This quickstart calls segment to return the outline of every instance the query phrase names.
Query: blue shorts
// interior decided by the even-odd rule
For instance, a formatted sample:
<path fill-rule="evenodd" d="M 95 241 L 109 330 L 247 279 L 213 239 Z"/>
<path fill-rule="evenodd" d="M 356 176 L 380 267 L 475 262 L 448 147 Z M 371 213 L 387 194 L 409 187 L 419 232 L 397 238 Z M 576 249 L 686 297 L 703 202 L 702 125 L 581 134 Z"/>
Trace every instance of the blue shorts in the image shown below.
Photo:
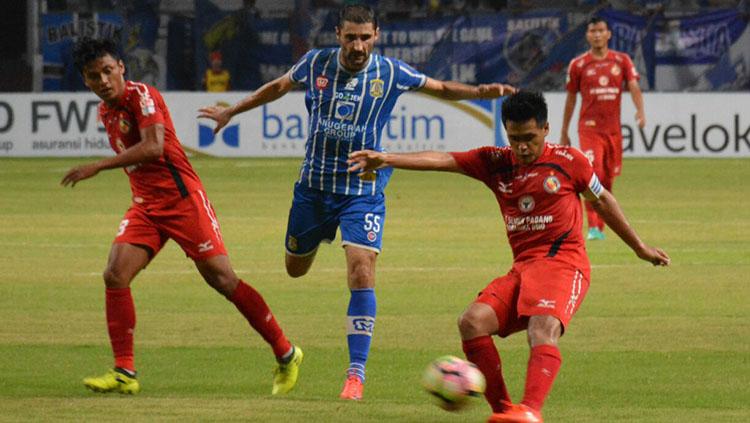
<path fill-rule="evenodd" d="M 352 245 L 379 253 L 382 245 L 382 236 L 385 219 L 385 197 L 383 193 L 361 196 L 338 194 L 322 191 L 297 183 L 295 185 L 292 206 L 290 210 L 285 241 L 287 254 L 303 256 L 313 253 L 321 242 L 330 242 L 335 239 L 336 231 L 340 225 L 342 237 L 342 245 Z"/>

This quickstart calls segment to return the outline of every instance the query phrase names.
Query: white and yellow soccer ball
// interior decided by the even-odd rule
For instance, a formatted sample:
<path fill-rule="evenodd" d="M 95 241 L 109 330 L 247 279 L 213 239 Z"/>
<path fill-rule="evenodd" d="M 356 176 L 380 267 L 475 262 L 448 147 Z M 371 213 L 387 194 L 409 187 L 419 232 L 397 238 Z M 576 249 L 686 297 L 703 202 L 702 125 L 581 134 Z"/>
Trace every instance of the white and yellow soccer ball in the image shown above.
<path fill-rule="evenodd" d="M 486 384 L 484 376 L 478 368 L 472 363 L 454 356 L 447 355 L 438 358 L 430 363 L 425 370 L 422 379 L 422 386 L 437 400 L 437 404 L 442 408 L 449 411 L 456 411 L 468 406 L 470 397 L 480 397 L 484 392 Z"/>

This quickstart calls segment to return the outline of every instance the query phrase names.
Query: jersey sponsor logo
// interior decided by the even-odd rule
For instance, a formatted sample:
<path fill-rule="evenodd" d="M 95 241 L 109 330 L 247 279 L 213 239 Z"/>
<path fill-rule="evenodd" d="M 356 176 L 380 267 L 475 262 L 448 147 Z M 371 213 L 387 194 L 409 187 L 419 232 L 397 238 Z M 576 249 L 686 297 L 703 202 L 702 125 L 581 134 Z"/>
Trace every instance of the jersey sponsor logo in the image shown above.
<path fill-rule="evenodd" d="M 608 85 L 609 81 L 609 78 L 606 76 L 601 76 L 598 81 L 601 86 L 605 86 Z"/>
<path fill-rule="evenodd" d="M 592 68 L 591 68 L 587 70 L 585 75 L 588 76 L 594 76 L 596 74 L 596 70 Z"/>
<path fill-rule="evenodd" d="M 561 186 L 559 179 L 555 175 L 550 175 L 544 179 L 543 187 L 546 192 L 550 194 L 554 194 L 558 192 Z"/>
<path fill-rule="evenodd" d="M 509 194 L 513 192 L 511 186 L 512 186 L 512 182 L 507 183 L 507 184 L 501 181 L 498 181 L 498 191 L 505 194 Z"/>
<path fill-rule="evenodd" d="M 556 300 L 554 300 L 540 299 L 536 305 L 536 307 L 554 309 L 556 305 Z"/>
<path fill-rule="evenodd" d="M 150 96 L 142 96 L 139 102 L 141 109 L 142 115 L 147 116 L 151 115 L 155 113 L 155 104 L 153 100 Z"/>
<path fill-rule="evenodd" d="M 375 80 L 370 81 L 370 85 L 369 92 L 371 96 L 375 98 L 379 98 L 383 96 L 384 92 L 384 81 L 380 79 L 373 79 Z"/>
<path fill-rule="evenodd" d="M 321 90 L 325 89 L 328 85 L 329 81 L 327 77 L 323 76 L 317 76 L 315 85 L 317 89 Z"/>
<path fill-rule="evenodd" d="M 130 131 L 131 127 L 131 125 L 129 121 L 128 121 L 123 117 L 121 117 L 119 121 L 119 127 L 120 131 L 124 134 L 126 134 Z"/>
<path fill-rule="evenodd" d="M 520 197 L 518 201 L 518 207 L 522 212 L 527 213 L 531 212 L 534 208 L 535 206 L 535 202 L 533 197 L 529 195 L 525 195 L 521 197 Z"/>
<path fill-rule="evenodd" d="M 212 250 L 214 247 L 211 240 L 207 240 L 207 241 L 198 244 L 198 252 L 200 253 Z"/>
<path fill-rule="evenodd" d="M 296 238 L 290 235 L 288 238 L 287 243 L 287 249 L 292 252 L 297 251 L 298 247 L 298 242 Z"/>
<path fill-rule="evenodd" d="M 353 120 L 354 115 L 355 105 L 353 102 L 345 101 L 337 101 L 335 108 L 335 118 L 341 120 Z"/>
<path fill-rule="evenodd" d="M 567 152 L 566 150 L 560 149 L 556 149 L 555 152 L 555 154 L 563 157 L 571 161 L 574 159 L 572 155 Z"/>
<path fill-rule="evenodd" d="M 611 74 L 615 76 L 619 75 L 621 73 L 621 69 L 620 66 L 616 65 L 612 65 L 614 66 L 611 69 Z"/>
<path fill-rule="evenodd" d="M 375 322 L 374 318 L 370 316 L 348 316 L 349 324 L 347 330 L 347 335 L 355 334 L 372 336 L 373 331 Z"/>
<path fill-rule="evenodd" d="M 351 78 L 353 79 L 348 80 L 344 88 L 345 90 L 349 90 L 350 91 L 355 90 L 358 84 L 359 80 L 355 78 Z"/>

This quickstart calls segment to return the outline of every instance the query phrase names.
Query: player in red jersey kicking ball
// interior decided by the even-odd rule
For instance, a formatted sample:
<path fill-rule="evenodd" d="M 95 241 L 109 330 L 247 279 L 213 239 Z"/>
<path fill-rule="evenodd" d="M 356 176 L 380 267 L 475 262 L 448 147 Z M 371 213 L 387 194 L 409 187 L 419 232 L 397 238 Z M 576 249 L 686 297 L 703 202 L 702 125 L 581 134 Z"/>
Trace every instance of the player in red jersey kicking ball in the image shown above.
<path fill-rule="evenodd" d="M 169 111 L 159 91 L 153 87 L 124 79 L 125 68 L 112 41 L 83 39 L 74 46 L 74 59 L 87 87 L 103 100 L 99 108 L 99 117 L 106 129 L 111 146 L 117 152 L 115 156 L 72 168 L 61 181 L 62 186 L 71 186 L 106 169 L 123 168 L 130 179 L 133 203 L 125 214 L 111 248 L 104 276 L 106 318 L 114 359 L 114 368 L 104 375 L 84 379 L 84 385 L 93 391 L 134 394 L 140 391 L 134 364 L 133 339 L 136 317 L 130 286 L 133 279 L 153 258 L 170 238 L 175 240 L 192 260 L 207 283 L 234 304 L 252 326 L 272 348 L 278 362 L 271 394 L 284 394 L 295 386 L 303 353 L 288 341 L 261 295 L 254 289 L 236 276 L 228 258 L 214 210 L 207 197 L 200 180 L 188 160 L 177 138 Z"/>
<path fill-rule="evenodd" d="M 561 356 L 556 344 L 584 298 L 588 289 L 590 268 L 582 232 L 582 210 L 579 194 L 585 198 L 619 237 L 642 259 L 656 265 L 667 266 L 671 260 L 663 250 L 644 244 L 627 221 L 614 197 L 601 185 L 588 159 L 576 148 L 545 143 L 549 130 L 546 102 L 541 94 L 521 91 L 505 100 L 502 106 L 503 121 L 510 143 L 509 147 L 484 147 L 461 153 L 428 152 L 393 154 L 368 151 L 355 152 L 350 155 L 350 171 L 366 171 L 387 166 L 406 169 L 458 172 L 479 180 L 492 190 L 499 204 L 513 253 L 513 265 L 507 274 L 492 281 L 461 316 L 458 323 L 465 354 L 485 375 L 487 382 L 485 396 L 493 411 L 489 422 L 542 422 L 541 408 L 561 365 Z M 504 337 L 526 329 L 530 348 L 524 396 L 519 404 L 512 404 L 502 375 L 500 358 L 491 336 Z"/>

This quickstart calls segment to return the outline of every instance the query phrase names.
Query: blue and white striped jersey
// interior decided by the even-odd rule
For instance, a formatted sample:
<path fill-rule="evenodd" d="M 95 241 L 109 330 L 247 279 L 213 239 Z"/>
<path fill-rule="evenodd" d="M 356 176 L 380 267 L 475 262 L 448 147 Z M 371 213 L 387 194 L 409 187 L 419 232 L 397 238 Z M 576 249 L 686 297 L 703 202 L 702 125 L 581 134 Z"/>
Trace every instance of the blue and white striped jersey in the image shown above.
<path fill-rule="evenodd" d="M 384 189 L 392 172 L 391 168 L 380 169 L 371 174 L 359 176 L 355 173 L 348 173 L 346 160 L 350 152 L 365 149 L 381 151 L 381 132 L 389 121 L 392 110 L 399 96 L 404 92 L 421 88 L 426 83 L 426 76 L 401 61 L 372 53 L 365 69 L 353 74 L 346 70 L 339 62 L 340 48 L 312 49 L 295 64 L 291 71 L 291 82 L 303 85 L 306 89 L 305 104 L 310 117 L 305 159 L 302 164 L 299 182 L 323 191 L 351 195 L 375 195 Z"/>

